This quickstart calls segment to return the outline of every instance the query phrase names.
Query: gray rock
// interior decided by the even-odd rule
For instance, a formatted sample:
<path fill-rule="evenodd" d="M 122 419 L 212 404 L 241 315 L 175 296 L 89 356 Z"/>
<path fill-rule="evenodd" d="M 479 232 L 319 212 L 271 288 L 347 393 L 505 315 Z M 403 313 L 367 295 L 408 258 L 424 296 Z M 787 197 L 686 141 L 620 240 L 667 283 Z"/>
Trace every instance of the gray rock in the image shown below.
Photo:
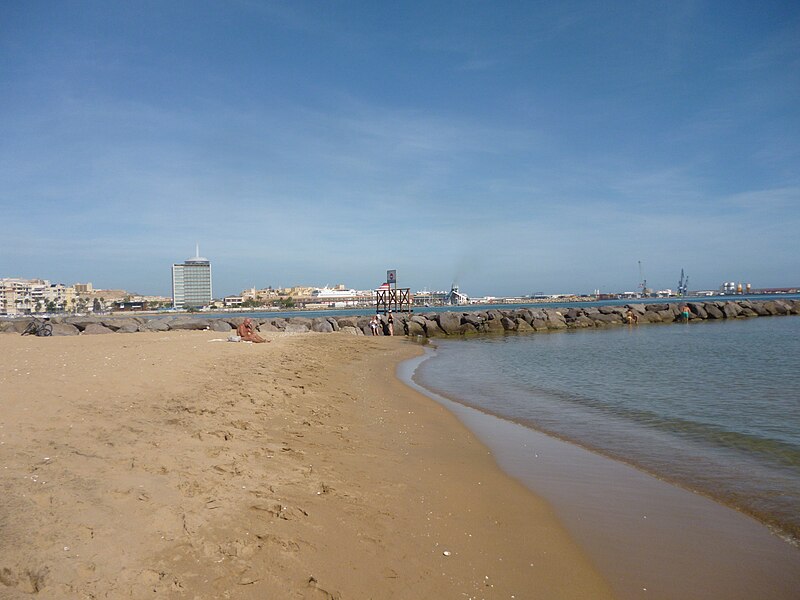
<path fill-rule="evenodd" d="M 363 336 L 364 334 L 362 331 L 354 326 L 347 325 L 343 327 L 340 325 L 339 332 L 343 334 L 358 336 L 359 335 Z"/>
<path fill-rule="evenodd" d="M 639 323 L 659 323 L 663 322 L 662 313 L 655 311 L 647 311 L 639 316 Z M 670 320 L 672 320 L 671 315 L 664 315 Z"/>
<path fill-rule="evenodd" d="M 209 326 L 212 331 L 225 333 L 229 333 L 233 328 L 230 322 L 226 320 L 220 319 L 212 319 Z"/>
<path fill-rule="evenodd" d="M 140 328 L 139 324 L 134 322 L 124 324 L 116 330 L 116 333 L 134 333 L 139 332 L 139 328 Z"/>
<path fill-rule="evenodd" d="M 703 303 L 696 303 L 692 302 L 687 304 L 694 315 L 701 319 L 707 319 L 708 317 L 707 313 L 704 307 Z"/>
<path fill-rule="evenodd" d="M 169 323 L 169 328 L 172 330 L 206 330 L 209 326 L 209 322 L 204 319 L 179 319 Z"/>
<path fill-rule="evenodd" d="M 168 322 L 162 319 L 150 319 L 145 322 L 142 326 L 146 331 L 165 331 L 169 330 L 169 326 Z"/>
<path fill-rule="evenodd" d="M 287 320 L 287 327 L 289 323 L 290 324 L 300 325 L 304 325 L 310 330 L 313 324 L 313 320 L 309 318 L 303 317 L 292 317 Z"/>
<path fill-rule="evenodd" d="M 729 302 L 724 305 L 723 312 L 725 318 L 737 318 L 741 312 L 741 308 L 734 302 Z"/>
<path fill-rule="evenodd" d="M 543 331 L 548 330 L 547 321 L 543 319 L 535 318 L 531 324 L 532 328 L 536 331 Z"/>
<path fill-rule="evenodd" d="M 438 313 L 436 321 L 441 329 L 448 335 L 455 335 L 461 333 L 461 316 L 458 314 L 450 312 L 446 312 L 442 313 Z"/>
<path fill-rule="evenodd" d="M 67 319 L 66 318 L 66 322 L 75 326 L 82 332 L 88 325 L 96 323 L 100 323 L 100 319 L 92 317 L 71 317 Z"/>
<path fill-rule="evenodd" d="M 276 332 L 280 330 L 269 321 L 267 321 L 260 324 L 257 328 L 258 331 L 262 333 Z"/>
<path fill-rule="evenodd" d="M 281 331 L 285 330 L 287 323 L 286 319 L 282 318 L 274 318 L 269 320 L 269 324 L 270 324 L 278 330 Z"/>
<path fill-rule="evenodd" d="M 517 323 L 514 319 L 507 317 L 502 317 L 500 320 L 503 327 L 505 331 L 516 331 L 518 327 Z"/>
<path fill-rule="evenodd" d="M 521 317 L 516 320 L 517 326 L 517 332 L 531 332 L 535 331 L 533 328 L 524 318 Z"/>
<path fill-rule="evenodd" d="M 766 309 L 763 302 L 750 302 L 750 308 L 760 316 L 770 316 L 771 313 Z"/>
<path fill-rule="evenodd" d="M 334 331 L 331 323 L 326 319 L 318 318 L 312 320 L 311 330 L 315 332 L 324 333 L 331 333 Z"/>
<path fill-rule="evenodd" d="M 587 316 L 580 315 L 568 323 L 569 326 L 575 328 L 586 328 L 595 326 L 595 322 Z"/>
<path fill-rule="evenodd" d="M 621 315 L 614 313 L 609 313 L 607 314 L 601 313 L 590 317 L 596 323 L 607 325 L 622 324 L 623 320 Z"/>
<path fill-rule="evenodd" d="M 499 319 L 487 319 L 483 324 L 483 330 L 490 333 L 498 333 L 506 331 L 502 324 L 502 317 Z"/>
<path fill-rule="evenodd" d="M 464 335 L 471 335 L 477 333 L 477 329 L 470 323 L 467 322 L 462 324 L 461 328 L 460 333 Z"/>
<path fill-rule="evenodd" d="M 358 328 L 359 326 L 358 321 L 358 317 L 352 316 L 348 316 L 346 317 L 338 317 L 337 320 L 338 326 L 341 328 L 347 327 Z"/>
<path fill-rule="evenodd" d="M 115 332 L 112 329 L 108 328 L 103 325 L 99 323 L 94 323 L 87 326 L 82 333 L 84 335 L 89 335 L 110 334 Z"/>
<path fill-rule="evenodd" d="M 430 320 L 426 319 L 425 327 L 428 337 L 440 336 L 445 334 L 444 329 L 443 331 L 436 320 Z"/>
<path fill-rule="evenodd" d="M 705 303 L 705 309 L 709 320 L 710 319 L 720 319 L 725 318 L 723 313 L 715 303 Z"/>
<path fill-rule="evenodd" d="M 74 336 L 80 333 L 79 329 L 73 325 L 68 323 L 57 323 L 53 325 L 52 336 Z"/>
<path fill-rule="evenodd" d="M 288 333 L 306 333 L 310 330 L 308 325 L 304 323 L 289 322 L 286 326 L 284 331 Z"/>
<path fill-rule="evenodd" d="M 30 317 L 25 319 L 16 319 L 3 323 L 4 328 L 4 332 L 9 333 L 14 333 L 19 334 L 23 333 L 31 321 Z"/>
<path fill-rule="evenodd" d="M 467 314 L 463 316 L 462 321 L 464 323 L 470 323 L 477 331 L 483 327 L 484 319 L 481 317 L 474 314 Z"/>
<path fill-rule="evenodd" d="M 419 322 L 416 317 L 412 317 L 412 319 L 407 322 L 407 335 L 414 336 L 426 336 L 424 325 Z"/>
<path fill-rule="evenodd" d="M 784 301 L 780 300 L 776 300 L 774 303 L 778 314 L 783 315 L 791 313 L 791 306 Z"/>

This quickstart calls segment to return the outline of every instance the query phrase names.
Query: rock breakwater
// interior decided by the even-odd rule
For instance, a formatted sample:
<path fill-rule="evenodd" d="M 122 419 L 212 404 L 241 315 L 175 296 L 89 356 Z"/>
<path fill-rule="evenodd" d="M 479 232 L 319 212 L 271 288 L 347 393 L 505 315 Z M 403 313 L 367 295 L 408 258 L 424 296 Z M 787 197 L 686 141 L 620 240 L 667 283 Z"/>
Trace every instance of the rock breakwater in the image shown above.
<path fill-rule="evenodd" d="M 689 307 L 688 322 L 722 319 L 733 319 L 800 314 L 800 299 L 762 301 L 742 300 L 644 304 L 640 303 L 614 306 L 523 308 L 501 307 L 477 311 L 428 312 L 408 314 L 394 314 L 394 335 L 430 337 L 499 333 L 520 333 L 543 332 L 571 329 L 612 327 L 628 323 L 631 310 L 638 325 L 681 322 L 685 320 L 681 310 L 684 305 Z M 58 316 L 51 319 L 54 336 L 75 335 L 93 335 L 178 330 L 211 330 L 230 335 L 245 317 L 215 317 L 207 318 L 194 316 L 158 317 L 136 316 Z M 372 316 L 351 316 L 299 317 L 273 317 L 253 318 L 259 332 L 275 332 L 300 333 L 311 332 L 328 333 L 338 331 L 354 335 L 371 335 L 370 321 Z M 0 333 L 22 333 L 30 321 L 30 316 L 0 322 Z M 388 327 L 384 318 L 382 335 L 388 335 Z"/>

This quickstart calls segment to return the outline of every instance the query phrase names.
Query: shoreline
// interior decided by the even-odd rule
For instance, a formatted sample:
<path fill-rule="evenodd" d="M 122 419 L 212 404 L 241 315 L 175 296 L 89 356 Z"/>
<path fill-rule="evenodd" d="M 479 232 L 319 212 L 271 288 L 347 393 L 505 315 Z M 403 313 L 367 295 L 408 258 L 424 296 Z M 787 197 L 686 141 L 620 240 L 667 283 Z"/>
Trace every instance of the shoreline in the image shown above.
<path fill-rule="evenodd" d="M 0 448 L 4 466 L 0 478 L 5 500 L 0 512 L 0 592 L 10 598 L 58 598 L 77 595 L 183 598 L 358 597 L 484 597 L 611 598 L 609 587 L 545 502 L 500 470 L 484 445 L 450 412 L 396 379 L 394 365 L 420 351 L 419 347 L 396 339 L 270 333 L 264 345 L 211 343 L 223 339 L 218 332 L 151 332 L 137 336 L 67 337 L 49 340 L 0 335 L 2 400 Z"/>
<path fill-rule="evenodd" d="M 649 304 L 639 303 L 585 307 L 518 308 L 507 310 L 496 308 L 466 312 L 449 311 L 416 313 L 394 313 L 394 335 L 415 338 L 510 334 L 528 334 L 652 324 L 685 324 L 721 320 L 747 319 L 756 317 L 800 315 L 800 299 L 742 300 L 730 301 L 673 303 L 667 302 Z M 88 316 L 57 316 L 50 318 L 46 335 L 65 336 L 183 330 L 210 330 L 231 334 L 246 317 L 158 316 L 148 318 L 144 316 Z M 305 317 L 299 316 L 252 318 L 258 333 L 282 332 L 293 333 L 309 332 L 328 333 L 341 331 L 356 336 L 371 336 L 370 315 Z M 27 317 L 0 320 L 0 334 L 22 334 L 34 318 Z M 376 335 L 391 335 L 385 315 L 381 315 L 381 322 Z"/>
<path fill-rule="evenodd" d="M 629 464 L 536 429 L 481 410 L 459 400 L 443 396 L 424 387 L 413 378 L 415 369 L 426 357 L 405 362 L 398 374 L 402 379 L 451 411 L 490 449 L 500 467 L 549 502 L 567 528 L 609 580 L 617 598 L 625 599 L 645 597 L 665 600 L 682 597 L 728 600 L 763 597 L 791 600 L 800 586 L 800 550 L 751 516 L 706 496 L 661 479 Z"/>

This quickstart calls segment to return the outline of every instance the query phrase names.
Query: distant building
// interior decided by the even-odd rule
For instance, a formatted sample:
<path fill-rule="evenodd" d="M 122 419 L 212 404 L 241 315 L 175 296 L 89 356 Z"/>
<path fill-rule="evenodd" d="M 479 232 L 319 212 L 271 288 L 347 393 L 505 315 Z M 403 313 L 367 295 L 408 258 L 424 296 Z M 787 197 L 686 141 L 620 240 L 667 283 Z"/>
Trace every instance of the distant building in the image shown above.
<path fill-rule="evenodd" d="M 45 311 L 55 312 L 74 310 L 76 299 L 75 287 L 59 283 L 52 284 L 47 280 L 37 279 L 3 278 L 0 282 L 0 314 L 12 315 L 37 313 Z"/>
<path fill-rule="evenodd" d="M 195 256 L 182 263 L 172 265 L 173 307 L 180 308 L 202 307 L 210 305 L 212 300 L 212 281 L 210 261 L 206 258 L 200 257 L 198 246 Z"/>

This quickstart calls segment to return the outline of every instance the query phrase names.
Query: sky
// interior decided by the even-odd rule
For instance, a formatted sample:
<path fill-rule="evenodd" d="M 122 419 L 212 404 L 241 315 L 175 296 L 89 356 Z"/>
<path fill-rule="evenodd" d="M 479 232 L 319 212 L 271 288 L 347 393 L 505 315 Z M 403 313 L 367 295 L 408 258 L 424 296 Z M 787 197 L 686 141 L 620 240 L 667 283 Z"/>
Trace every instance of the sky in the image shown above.
<path fill-rule="evenodd" d="M 690 276 L 690 289 L 716 289 L 724 281 L 750 282 L 755 288 L 800 285 L 800 2 L 784 2 L 533 2 L 308 2 L 226 1 L 54 2 L 8 0 L 0 6 L 0 277 L 43 278 L 68 284 L 91 281 L 95 287 L 170 295 L 171 265 L 199 253 L 211 260 L 215 297 L 253 287 L 343 284 L 360 289 L 375 288 L 395 268 L 400 287 L 439 290 L 456 283 L 470 296 L 636 290 L 642 274 L 653 289 L 676 288 L 682 268 Z"/>

